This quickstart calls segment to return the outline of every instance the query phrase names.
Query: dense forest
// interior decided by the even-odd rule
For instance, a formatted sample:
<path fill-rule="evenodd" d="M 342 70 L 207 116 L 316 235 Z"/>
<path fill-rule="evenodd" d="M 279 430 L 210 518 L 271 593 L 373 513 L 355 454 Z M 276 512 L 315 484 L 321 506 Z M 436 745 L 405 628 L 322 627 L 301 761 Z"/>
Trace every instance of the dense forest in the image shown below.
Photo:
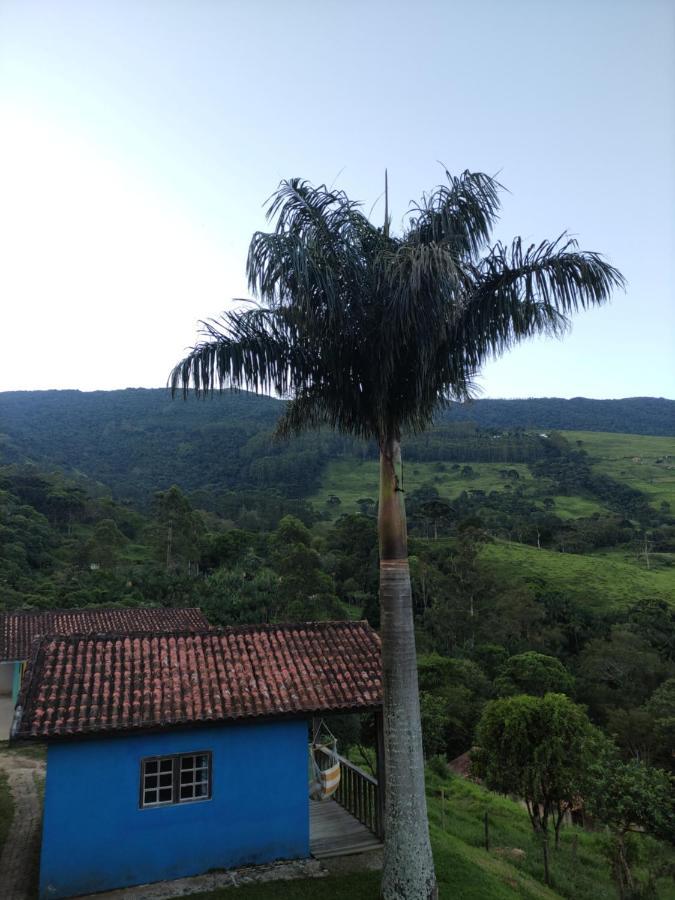
<path fill-rule="evenodd" d="M 282 406 L 281 401 L 240 393 L 225 392 L 208 402 L 172 400 L 167 390 L 132 389 L 106 392 L 53 391 L 0 393 L 0 462 L 34 462 L 43 467 L 57 467 L 100 483 L 117 498 L 141 505 L 150 503 L 154 493 L 176 483 L 184 491 L 243 488 L 273 490 L 290 497 L 306 496 L 320 485 L 326 462 L 341 457 L 374 458 L 376 449 L 323 430 L 286 443 L 273 440 L 273 428 Z M 406 460 L 496 461 L 529 462 L 540 450 L 540 441 L 525 432 L 567 429 L 671 436 L 675 431 L 675 401 L 649 398 L 599 401 L 582 399 L 478 400 L 468 404 L 453 404 L 439 415 L 435 429 L 405 441 Z"/>
<path fill-rule="evenodd" d="M 585 707 L 592 723 L 613 740 L 624 763 L 637 760 L 672 772 L 675 718 L 675 441 L 626 431 L 669 432 L 675 402 L 640 400 L 635 418 L 622 419 L 611 401 L 595 415 L 605 433 L 585 429 L 580 423 L 590 401 L 507 401 L 515 420 L 537 419 L 536 427 L 496 424 L 503 409 L 496 400 L 474 403 L 472 421 L 459 421 L 467 410 L 449 410 L 433 431 L 407 440 L 404 472 L 418 647 L 425 753 L 454 759 L 470 749 L 489 704 L 522 695 L 561 694 Z M 90 605 L 200 605 L 214 624 L 332 618 L 365 617 L 378 627 L 377 465 L 372 449 L 325 432 L 282 444 L 271 437 L 279 402 L 232 393 L 212 403 L 171 401 L 160 391 L 117 391 L 107 395 L 66 392 L 0 395 L 0 608 L 80 607 Z M 364 721 L 359 732 L 348 739 L 367 745 L 370 725 Z M 561 417 L 565 432 L 550 426 Z"/>

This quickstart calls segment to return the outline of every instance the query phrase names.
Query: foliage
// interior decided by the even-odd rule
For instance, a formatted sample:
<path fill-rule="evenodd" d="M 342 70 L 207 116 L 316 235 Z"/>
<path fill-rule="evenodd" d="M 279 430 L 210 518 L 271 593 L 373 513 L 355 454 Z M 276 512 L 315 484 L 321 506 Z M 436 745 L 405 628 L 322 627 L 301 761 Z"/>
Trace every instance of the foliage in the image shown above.
<path fill-rule="evenodd" d="M 267 305 L 225 313 L 220 322 L 204 323 L 205 340 L 177 365 L 171 375 L 172 389 L 201 393 L 229 385 L 293 398 L 280 421 L 279 430 L 288 433 L 324 424 L 346 434 L 383 441 L 406 430 L 419 431 L 428 425 L 436 408 L 451 399 L 468 397 L 471 377 L 487 359 L 538 332 L 561 333 L 571 311 L 604 302 L 624 278 L 597 253 L 578 251 L 576 242 L 564 236 L 524 248 L 519 237 L 509 246 L 488 243 L 498 214 L 500 185 L 486 174 L 466 172 L 427 194 L 412 209 L 402 236 L 391 234 L 387 215 L 384 228 L 375 227 L 344 194 L 297 179 L 283 182 L 269 202 L 268 217 L 277 221 L 274 232 L 253 234 L 246 268 L 250 289 Z M 379 352 L 374 355 L 371 336 L 376 334 Z"/>
<path fill-rule="evenodd" d="M 510 657 L 504 665 L 495 681 L 495 690 L 499 696 L 511 696 L 517 694 L 528 694 L 542 697 L 548 693 L 557 693 L 572 694 L 574 685 L 574 679 L 558 659 L 535 651 L 526 652 Z"/>
<path fill-rule="evenodd" d="M 675 747 L 675 677 L 671 677 L 660 685 L 653 693 L 646 706 L 646 711 L 651 718 L 653 725 L 657 756 L 664 765 L 674 766 L 673 748 Z"/>
<path fill-rule="evenodd" d="M 675 806 L 673 790 L 675 783 L 672 777 L 662 770 L 637 761 L 623 762 L 610 742 L 602 740 L 596 744 L 594 753 L 585 766 L 584 799 L 589 812 L 617 833 L 624 834 L 630 831 L 646 833 L 665 840 L 672 840 L 675 835 Z"/>
<path fill-rule="evenodd" d="M 419 684 L 421 693 L 423 735 L 425 743 L 425 753 L 430 756 L 442 752 L 450 758 L 460 755 L 471 745 L 475 727 L 484 703 L 491 693 L 491 684 L 479 666 L 473 660 L 452 658 L 433 653 L 421 655 L 418 659 Z"/>
<path fill-rule="evenodd" d="M 580 780 L 588 762 L 589 743 L 592 735 L 592 730 L 585 712 L 565 695 L 549 693 L 543 697 L 522 695 L 491 701 L 485 707 L 476 731 L 476 748 L 472 754 L 472 771 L 492 789 L 507 794 L 513 794 L 524 799 L 534 830 L 547 834 L 549 819 L 553 821 L 557 840 L 565 811 L 570 808 L 580 792 Z"/>
<path fill-rule="evenodd" d="M 449 723 L 449 718 L 447 710 L 447 702 L 442 698 L 428 692 L 420 691 L 420 708 L 422 724 L 423 744 L 425 758 L 435 757 L 446 749 L 446 733 Z"/>
<path fill-rule="evenodd" d="M 664 660 L 648 641 L 635 632 L 620 625 L 615 625 L 606 639 L 598 638 L 591 640 L 580 654 L 578 664 L 578 681 L 579 695 L 599 718 L 603 718 L 611 708 L 624 708 L 641 705 L 673 670 L 673 664 Z"/>
<path fill-rule="evenodd" d="M 609 828 L 611 838 L 608 847 L 608 854 L 620 897 L 640 896 L 642 892 L 636 882 L 634 868 L 637 846 L 630 837 L 631 833 L 643 836 L 647 834 L 672 842 L 675 837 L 675 819 L 674 780 L 663 771 L 634 760 L 627 763 L 621 761 L 614 747 L 607 740 L 597 741 L 595 751 L 584 770 L 584 800 L 588 811 Z"/>

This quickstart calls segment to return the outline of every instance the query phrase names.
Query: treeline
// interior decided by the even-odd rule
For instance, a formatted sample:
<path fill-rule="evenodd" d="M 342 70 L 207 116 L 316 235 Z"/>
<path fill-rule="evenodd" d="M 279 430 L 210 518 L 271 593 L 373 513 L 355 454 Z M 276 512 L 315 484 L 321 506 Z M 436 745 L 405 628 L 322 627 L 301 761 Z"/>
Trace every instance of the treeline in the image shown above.
<path fill-rule="evenodd" d="M 407 437 L 405 443 L 405 456 L 407 461 L 448 461 L 502 463 L 529 463 L 542 458 L 546 455 L 547 438 L 536 432 L 528 432 L 518 429 L 479 428 L 474 422 L 445 422 L 422 434 Z"/>
<path fill-rule="evenodd" d="M 293 498 L 309 495 L 319 486 L 326 462 L 340 457 L 373 458 L 377 448 L 324 431 L 283 442 L 273 439 L 274 426 L 282 409 L 281 401 L 242 393 L 225 392 L 208 401 L 171 399 L 167 390 L 130 389 L 123 391 L 98 392 L 60 391 L 0 393 L 0 464 L 34 462 L 44 469 L 62 469 L 105 485 L 117 499 L 148 507 L 155 492 L 177 484 L 186 492 L 220 490 L 272 490 Z M 675 433 L 675 401 L 640 398 L 606 401 L 544 399 L 503 401 L 481 400 L 468 404 L 451 404 L 428 433 L 406 438 L 406 460 L 527 463 L 543 458 L 544 448 L 539 432 L 554 429 L 586 429 L 652 434 Z"/>
<path fill-rule="evenodd" d="M 553 432 L 539 439 L 537 455 L 528 463 L 532 479 L 525 486 L 518 471 L 507 464 L 497 470 L 503 482 L 503 489 L 486 491 L 474 485 L 477 474 L 469 463 L 450 464 L 450 471 L 458 473 L 467 488 L 451 499 L 442 495 L 433 479 L 407 494 L 406 502 L 411 534 L 436 538 L 451 535 L 465 523 L 482 529 L 492 536 L 557 551 L 584 554 L 601 549 L 622 548 L 629 550 L 641 544 L 654 553 L 669 554 L 675 552 L 675 520 L 669 503 L 663 500 L 656 510 L 642 492 L 606 475 L 594 471 L 587 453 L 573 445 L 560 434 Z M 572 518 L 559 512 L 560 497 L 578 497 L 595 503 L 601 511 Z M 434 467 L 439 473 L 447 470 L 447 464 L 440 462 Z"/>
<path fill-rule="evenodd" d="M 155 494 L 147 511 L 142 513 L 107 496 L 94 496 L 58 474 L 41 472 L 34 466 L 0 466 L 0 608 L 38 607 L 42 608 L 86 606 L 92 604 L 169 604 L 197 601 L 210 573 L 222 563 L 215 548 L 222 546 L 221 536 L 233 530 L 250 535 L 246 548 L 255 546 L 259 532 L 271 533 L 285 516 L 293 515 L 302 527 L 315 521 L 316 513 L 305 503 L 270 491 L 230 492 L 196 495 L 193 499 L 202 503 L 199 509 L 176 487 Z"/>
<path fill-rule="evenodd" d="M 518 428 L 530 429 L 579 430 L 670 436 L 675 435 L 675 401 L 663 398 L 641 397 L 612 400 L 597 400 L 579 397 L 568 400 L 559 398 L 536 398 L 512 400 L 478 400 L 468 404 L 453 404 L 439 418 L 439 422 L 450 421 L 470 421 L 483 428 L 511 429 Z"/>
<path fill-rule="evenodd" d="M 292 442 L 275 441 L 272 433 L 282 405 L 279 401 L 231 391 L 208 402 L 172 400 L 167 390 L 136 390 L 84 393 L 73 391 L 55 391 L 0 394 L 0 463 L 34 462 L 42 468 L 53 468 L 81 474 L 106 486 L 116 498 L 147 508 L 155 492 L 177 483 L 184 491 L 246 488 L 275 490 L 290 497 L 304 494 L 317 487 L 327 459 L 351 450 L 353 443 L 329 433 L 312 433 Z"/>

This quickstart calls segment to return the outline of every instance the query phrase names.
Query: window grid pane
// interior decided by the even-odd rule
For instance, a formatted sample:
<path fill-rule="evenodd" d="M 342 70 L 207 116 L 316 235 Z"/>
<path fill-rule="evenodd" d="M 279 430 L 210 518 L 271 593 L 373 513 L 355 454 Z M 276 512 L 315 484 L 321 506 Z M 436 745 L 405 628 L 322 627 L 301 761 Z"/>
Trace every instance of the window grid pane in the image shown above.
<path fill-rule="evenodd" d="M 208 797 L 208 756 L 204 754 L 195 754 L 181 757 L 180 788 L 178 802 L 187 802 L 197 799 L 203 799 Z"/>
<path fill-rule="evenodd" d="M 143 806 L 152 806 L 167 805 L 173 803 L 173 791 L 172 760 L 148 760 L 144 762 L 143 789 Z M 167 773 L 167 762 L 169 765 Z"/>
<path fill-rule="evenodd" d="M 142 774 L 141 807 L 168 805 L 210 799 L 210 754 L 200 753 L 154 759 L 143 761 Z"/>

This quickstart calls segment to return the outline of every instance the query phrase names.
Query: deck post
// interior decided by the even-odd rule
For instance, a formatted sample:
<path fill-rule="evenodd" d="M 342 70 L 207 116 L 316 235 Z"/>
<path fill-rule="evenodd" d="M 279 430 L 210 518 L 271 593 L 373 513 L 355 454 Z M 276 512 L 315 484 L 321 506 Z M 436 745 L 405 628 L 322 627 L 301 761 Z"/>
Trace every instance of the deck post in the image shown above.
<path fill-rule="evenodd" d="M 383 714 L 382 709 L 375 712 L 376 736 L 376 772 L 378 784 L 377 797 L 378 811 L 377 809 L 378 836 L 383 840 L 384 834 L 385 809 L 386 775 L 384 745 L 384 737 Z"/>

